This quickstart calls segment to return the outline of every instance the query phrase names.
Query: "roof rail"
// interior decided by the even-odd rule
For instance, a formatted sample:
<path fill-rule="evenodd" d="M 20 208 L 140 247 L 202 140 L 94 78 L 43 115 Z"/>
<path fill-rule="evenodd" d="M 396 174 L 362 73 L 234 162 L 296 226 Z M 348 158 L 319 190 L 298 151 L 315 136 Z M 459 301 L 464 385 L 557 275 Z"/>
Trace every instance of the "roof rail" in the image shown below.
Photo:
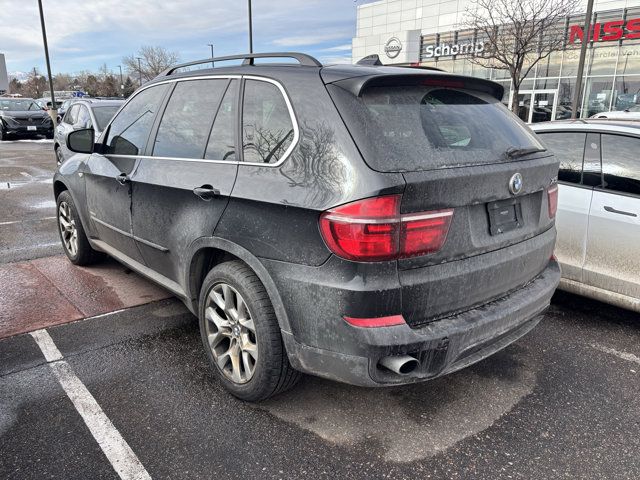
<path fill-rule="evenodd" d="M 310 66 L 321 67 L 322 65 L 317 59 L 307 54 L 295 52 L 276 52 L 272 53 L 256 53 L 218 57 L 214 57 L 185 63 L 170 67 L 158 75 L 161 76 L 169 76 L 178 69 L 201 64 L 232 60 L 243 60 L 242 65 L 254 65 L 254 60 L 257 58 L 292 58 L 298 61 L 302 66 Z"/>

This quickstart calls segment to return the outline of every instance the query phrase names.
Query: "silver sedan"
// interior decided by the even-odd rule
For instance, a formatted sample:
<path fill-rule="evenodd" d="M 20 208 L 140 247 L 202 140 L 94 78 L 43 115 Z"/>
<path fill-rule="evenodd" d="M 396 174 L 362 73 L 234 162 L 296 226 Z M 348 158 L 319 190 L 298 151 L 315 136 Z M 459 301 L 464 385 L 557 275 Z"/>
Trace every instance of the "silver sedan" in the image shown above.
<path fill-rule="evenodd" d="M 555 252 L 562 269 L 562 279 L 559 288 L 640 312 L 640 155 L 640 123 L 609 120 L 588 120 L 586 121 L 550 122 L 532 125 L 533 129 L 561 161 L 559 176 L 559 196 L 556 222 L 558 235 Z"/>

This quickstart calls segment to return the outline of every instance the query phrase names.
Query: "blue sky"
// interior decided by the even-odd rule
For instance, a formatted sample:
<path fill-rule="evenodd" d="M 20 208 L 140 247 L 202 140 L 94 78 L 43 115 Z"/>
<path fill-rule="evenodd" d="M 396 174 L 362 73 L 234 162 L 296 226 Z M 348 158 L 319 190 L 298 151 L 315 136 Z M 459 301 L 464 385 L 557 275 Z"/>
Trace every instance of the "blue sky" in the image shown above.
<path fill-rule="evenodd" d="M 135 53 L 141 45 L 161 46 L 178 53 L 183 61 L 204 58 L 210 55 L 209 43 L 214 43 L 216 56 L 248 52 L 247 2 L 243 0 L 183 0 L 163 1 L 139 0 L 43 0 L 53 73 L 63 72 L 74 73 L 86 70 L 95 71 L 105 63 L 111 71 L 117 71 L 123 56 Z M 302 51 L 317 56 L 323 63 L 350 62 L 351 38 L 355 35 L 356 7 L 368 0 L 253 0 L 254 51 Z M 8 72 L 27 71 L 37 67 L 40 72 L 46 72 L 37 5 L 36 0 L 0 0 L 0 53 L 5 53 Z"/>

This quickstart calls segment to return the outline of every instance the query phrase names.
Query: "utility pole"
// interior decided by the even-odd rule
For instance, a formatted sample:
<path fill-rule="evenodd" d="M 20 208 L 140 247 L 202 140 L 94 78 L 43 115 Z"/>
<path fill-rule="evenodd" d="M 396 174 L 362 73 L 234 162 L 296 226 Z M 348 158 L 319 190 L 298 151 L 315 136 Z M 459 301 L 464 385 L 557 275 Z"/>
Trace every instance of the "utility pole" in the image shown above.
<path fill-rule="evenodd" d="M 253 45 L 252 24 L 252 4 L 251 0 L 248 0 L 248 9 L 249 31 L 249 54 L 253 53 Z"/>
<path fill-rule="evenodd" d="M 593 5 L 593 0 L 588 0 L 587 5 L 587 11 L 585 17 L 584 27 L 577 73 L 575 89 L 572 104 L 572 118 L 576 120 L 582 92 L 582 85 L 587 47 L 589 42 L 590 30 L 590 25 L 592 17 Z"/>
<path fill-rule="evenodd" d="M 57 111 L 54 94 L 53 81 L 51 71 L 48 47 L 45 23 L 42 4 L 42 0 L 38 0 L 39 11 L 42 31 L 45 55 L 48 77 L 50 90 L 51 100 L 51 107 L 48 112 L 52 120 L 54 127 L 57 123 Z"/>
<path fill-rule="evenodd" d="M 211 58 L 213 59 L 214 57 L 214 44 L 207 44 L 211 49 Z M 215 64 L 213 60 L 212 59 L 212 67 L 215 67 Z"/>
<path fill-rule="evenodd" d="M 123 79 L 122 66 L 120 65 L 118 65 L 120 74 L 120 92 L 122 97 L 124 97 L 124 86 Z"/>
<path fill-rule="evenodd" d="M 141 57 L 136 57 L 138 61 L 139 71 L 139 83 L 141 87 L 142 85 L 142 78 L 141 61 Z"/>

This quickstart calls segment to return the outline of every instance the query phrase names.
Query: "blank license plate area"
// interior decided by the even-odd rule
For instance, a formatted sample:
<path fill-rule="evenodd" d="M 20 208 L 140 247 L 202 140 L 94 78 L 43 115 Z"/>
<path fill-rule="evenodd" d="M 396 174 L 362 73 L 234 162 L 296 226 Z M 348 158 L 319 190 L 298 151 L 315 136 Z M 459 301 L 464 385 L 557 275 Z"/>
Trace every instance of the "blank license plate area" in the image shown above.
<path fill-rule="evenodd" d="M 498 235 L 522 227 L 522 212 L 520 202 L 518 198 L 509 199 L 487 203 L 487 208 L 489 216 L 490 235 Z"/>
<path fill-rule="evenodd" d="M 37 129 L 37 127 L 35 126 L 27 126 L 27 130 L 30 131 L 36 131 Z"/>

